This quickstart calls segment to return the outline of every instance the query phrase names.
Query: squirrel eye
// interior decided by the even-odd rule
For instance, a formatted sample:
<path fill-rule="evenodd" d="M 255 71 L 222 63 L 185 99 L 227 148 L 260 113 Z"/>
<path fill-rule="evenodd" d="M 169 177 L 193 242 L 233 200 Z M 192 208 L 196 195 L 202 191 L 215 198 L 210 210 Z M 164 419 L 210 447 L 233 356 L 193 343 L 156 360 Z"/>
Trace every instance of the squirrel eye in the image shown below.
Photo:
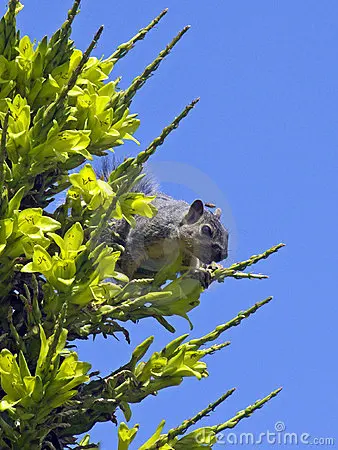
<path fill-rule="evenodd" d="M 202 235 L 203 234 L 209 236 L 207 237 L 212 237 L 212 230 L 210 226 L 208 225 L 203 225 L 201 228 Z"/>

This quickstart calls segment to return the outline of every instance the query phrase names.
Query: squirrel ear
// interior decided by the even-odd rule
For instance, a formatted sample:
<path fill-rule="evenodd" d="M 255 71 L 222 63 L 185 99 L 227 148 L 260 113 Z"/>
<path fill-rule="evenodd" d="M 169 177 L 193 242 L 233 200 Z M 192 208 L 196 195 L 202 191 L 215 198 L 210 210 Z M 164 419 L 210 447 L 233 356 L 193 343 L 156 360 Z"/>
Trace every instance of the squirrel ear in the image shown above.
<path fill-rule="evenodd" d="M 219 208 L 217 208 L 214 213 L 214 214 L 218 220 L 219 219 L 220 219 L 222 212 L 223 211 Z"/>
<path fill-rule="evenodd" d="M 189 224 L 193 224 L 197 222 L 202 216 L 204 212 L 204 206 L 202 201 L 200 200 L 195 200 L 190 206 L 189 210 L 185 217 L 185 222 Z"/>

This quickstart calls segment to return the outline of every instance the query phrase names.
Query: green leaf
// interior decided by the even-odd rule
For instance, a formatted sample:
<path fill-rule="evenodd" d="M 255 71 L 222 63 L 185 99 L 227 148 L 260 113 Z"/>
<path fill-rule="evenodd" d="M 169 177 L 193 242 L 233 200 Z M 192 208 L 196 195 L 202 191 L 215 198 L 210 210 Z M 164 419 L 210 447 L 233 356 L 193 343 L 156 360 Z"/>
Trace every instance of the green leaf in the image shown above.
<path fill-rule="evenodd" d="M 44 248 L 39 245 L 35 245 L 34 248 L 33 258 L 33 262 L 28 264 L 21 269 L 22 272 L 39 272 L 45 274 L 49 272 L 51 270 L 52 266 L 52 259 L 48 253 Z"/>
<path fill-rule="evenodd" d="M 137 433 L 139 427 L 140 426 L 136 425 L 132 428 L 130 428 L 123 422 L 121 422 L 119 426 L 118 433 L 118 450 L 128 450 L 130 444 L 134 439 Z"/>
<path fill-rule="evenodd" d="M 48 408 L 51 410 L 58 407 L 63 405 L 64 404 L 78 393 L 78 391 L 76 390 L 72 390 L 60 394 L 60 393 L 55 397 L 49 400 L 48 404 Z"/>
<path fill-rule="evenodd" d="M 58 246 L 60 248 L 62 257 L 65 258 L 67 257 L 67 252 L 65 242 L 63 238 L 55 233 L 50 232 L 46 234 L 53 239 Z"/>
<path fill-rule="evenodd" d="M 16 401 L 20 399 L 25 396 L 25 389 L 23 384 L 21 375 L 19 367 L 16 361 L 16 357 L 7 349 L 3 349 L 0 354 L 0 363 L 1 383 L 1 387 L 6 393 L 8 399 L 12 401 Z"/>
<path fill-rule="evenodd" d="M 26 59 L 32 59 L 32 58 L 34 54 L 33 46 L 28 36 L 26 35 L 21 39 L 18 47 L 21 58 L 22 57 Z"/>
<path fill-rule="evenodd" d="M 135 364 L 143 358 L 143 357 L 146 353 L 153 342 L 154 340 L 154 336 L 150 336 L 135 348 L 132 354 L 132 358 L 133 364 Z"/>
<path fill-rule="evenodd" d="M 12 368 L 13 361 L 14 357 L 12 353 L 8 350 L 7 349 L 3 349 L 0 354 L 0 373 L 3 374 L 8 374 L 11 372 Z"/>
<path fill-rule="evenodd" d="M 90 436 L 91 435 L 87 434 L 78 442 L 79 446 L 86 446 L 86 450 L 99 450 L 99 447 L 95 444 L 91 444 L 90 441 Z"/>
<path fill-rule="evenodd" d="M 27 235 L 34 235 L 40 231 L 49 232 L 53 231 L 61 227 L 61 225 L 58 221 L 46 216 L 42 216 L 43 212 L 41 208 L 27 208 L 19 213 L 18 218 L 18 224 L 19 230 L 23 233 Z"/>
<path fill-rule="evenodd" d="M 44 374 L 46 358 L 49 350 L 49 346 L 47 340 L 44 330 L 41 324 L 39 324 L 40 334 L 40 350 L 36 368 L 36 375 L 39 375 L 40 377 Z"/>
<path fill-rule="evenodd" d="M 23 379 L 26 377 L 30 377 L 31 375 L 28 365 L 22 351 L 20 351 L 19 354 L 19 366 L 22 379 Z"/>
<path fill-rule="evenodd" d="M 180 336 L 172 341 L 168 344 L 162 349 L 161 354 L 162 356 L 167 358 L 173 355 L 174 353 L 182 343 L 189 335 L 190 334 L 183 334 L 185 335 Z"/>
<path fill-rule="evenodd" d="M 72 259 L 67 259 L 63 260 L 55 258 L 52 269 L 52 274 L 58 281 L 59 279 L 66 280 L 72 280 L 76 273 L 76 268 L 75 261 Z"/>
<path fill-rule="evenodd" d="M 32 393 L 32 398 L 35 403 L 37 403 L 41 401 L 42 400 L 45 393 L 44 390 L 44 388 L 41 377 L 37 375 L 34 377 L 35 379 L 34 387 Z"/>
<path fill-rule="evenodd" d="M 3 412 L 7 410 L 11 411 L 13 414 L 15 413 L 15 409 L 12 407 L 17 404 L 20 400 L 12 401 L 8 399 L 4 399 L 0 401 L 0 412 Z"/>
<path fill-rule="evenodd" d="M 74 187 L 78 188 L 79 189 L 88 193 L 92 191 L 97 185 L 96 175 L 91 165 L 87 164 L 80 170 L 80 172 L 79 173 L 71 174 L 69 177 L 70 181 Z"/>
<path fill-rule="evenodd" d="M 84 237 L 84 233 L 81 224 L 77 221 L 66 233 L 64 239 L 66 247 L 66 249 L 70 252 L 77 252 L 82 244 Z"/>
<path fill-rule="evenodd" d="M 130 407 L 128 403 L 129 402 L 121 401 L 119 404 L 121 411 L 122 411 L 127 422 L 129 422 L 131 418 L 132 414 L 132 412 Z"/>
<path fill-rule="evenodd" d="M 161 433 L 165 424 L 165 420 L 162 420 L 158 426 L 154 434 L 140 447 L 139 446 L 139 450 L 146 450 L 151 446 L 156 443 L 157 440 L 161 437 Z"/>
<path fill-rule="evenodd" d="M 14 223 L 13 219 L 3 219 L 5 220 L 0 220 L 0 254 L 3 252 L 6 247 L 7 240 L 11 235 L 13 231 Z"/>
<path fill-rule="evenodd" d="M 67 339 L 68 331 L 67 329 L 63 328 L 60 334 L 60 336 L 56 347 L 55 354 L 55 355 L 59 355 L 64 349 L 65 348 Z"/>
<path fill-rule="evenodd" d="M 19 210 L 21 201 L 26 188 L 23 186 L 17 191 L 10 201 L 8 205 L 8 209 L 7 214 L 8 217 L 12 217 L 13 213 L 15 210 Z"/>

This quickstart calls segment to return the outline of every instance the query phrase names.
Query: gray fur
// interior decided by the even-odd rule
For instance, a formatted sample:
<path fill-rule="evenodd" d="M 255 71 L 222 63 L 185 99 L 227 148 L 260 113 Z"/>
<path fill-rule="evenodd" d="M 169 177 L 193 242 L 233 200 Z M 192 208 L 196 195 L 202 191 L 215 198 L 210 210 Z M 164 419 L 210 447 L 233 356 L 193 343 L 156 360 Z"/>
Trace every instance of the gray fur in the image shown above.
<path fill-rule="evenodd" d="M 148 196 L 157 195 L 159 190 L 159 186 L 156 180 L 147 172 L 143 178 L 130 190 L 133 192 L 141 192 Z M 110 173 L 118 167 L 122 160 L 118 160 L 114 154 L 112 158 L 106 157 L 102 158 L 101 165 L 99 170 L 97 170 L 97 176 L 101 178 L 105 181 L 108 181 Z"/>
<path fill-rule="evenodd" d="M 228 241 L 228 233 L 216 215 L 205 209 L 201 201 L 197 200 L 190 205 L 186 201 L 174 199 L 164 194 L 158 194 L 153 203 L 158 210 L 157 215 L 150 219 L 144 217 L 136 216 L 136 228 L 131 228 L 123 221 L 114 224 L 114 229 L 121 235 L 124 242 L 125 250 L 120 259 L 120 265 L 123 272 L 131 278 L 146 274 L 150 276 L 154 275 L 162 268 L 175 261 L 182 254 L 184 269 L 193 269 L 198 267 L 202 264 L 208 264 L 213 261 L 218 262 L 227 257 Z M 210 227 L 211 236 L 202 232 L 202 226 Z"/>
<path fill-rule="evenodd" d="M 131 228 L 125 220 L 112 221 L 104 234 L 103 239 L 110 244 L 115 242 L 122 245 L 125 249 L 120 258 L 119 263 L 120 269 L 130 278 L 142 276 L 154 276 L 158 271 L 174 262 L 180 257 L 182 261 L 181 271 L 193 269 L 212 262 L 218 262 L 226 258 L 228 254 L 228 233 L 220 221 L 221 211 L 218 207 L 214 214 L 206 209 L 201 200 L 196 200 L 190 205 L 182 200 L 177 200 L 162 193 L 158 193 L 156 184 L 148 175 L 132 189 L 137 192 L 142 192 L 148 195 L 156 195 L 153 205 L 157 208 L 157 214 L 151 219 L 140 216 L 135 216 L 136 222 L 135 228 Z M 105 165 L 103 174 L 106 180 L 112 168 L 110 165 Z"/>

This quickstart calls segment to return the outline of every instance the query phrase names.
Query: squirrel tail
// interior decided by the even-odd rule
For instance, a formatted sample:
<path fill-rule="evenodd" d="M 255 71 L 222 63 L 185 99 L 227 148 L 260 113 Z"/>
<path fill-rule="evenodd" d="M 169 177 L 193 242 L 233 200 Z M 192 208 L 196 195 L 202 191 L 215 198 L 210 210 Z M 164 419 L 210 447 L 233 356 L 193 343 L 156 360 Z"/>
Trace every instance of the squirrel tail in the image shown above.
<path fill-rule="evenodd" d="M 140 192 L 148 196 L 155 195 L 159 193 L 159 187 L 158 183 L 155 179 L 147 170 L 143 170 L 142 173 L 144 176 L 132 189 L 133 192 Z M 96 172 L 97 176 L 106 181 L 109 179 L 109 175 L 118 167 L 122 160 L 113 155 L 111 158 L 107 156 L 101 159 L 101 164 L 100 168 Z"/>

